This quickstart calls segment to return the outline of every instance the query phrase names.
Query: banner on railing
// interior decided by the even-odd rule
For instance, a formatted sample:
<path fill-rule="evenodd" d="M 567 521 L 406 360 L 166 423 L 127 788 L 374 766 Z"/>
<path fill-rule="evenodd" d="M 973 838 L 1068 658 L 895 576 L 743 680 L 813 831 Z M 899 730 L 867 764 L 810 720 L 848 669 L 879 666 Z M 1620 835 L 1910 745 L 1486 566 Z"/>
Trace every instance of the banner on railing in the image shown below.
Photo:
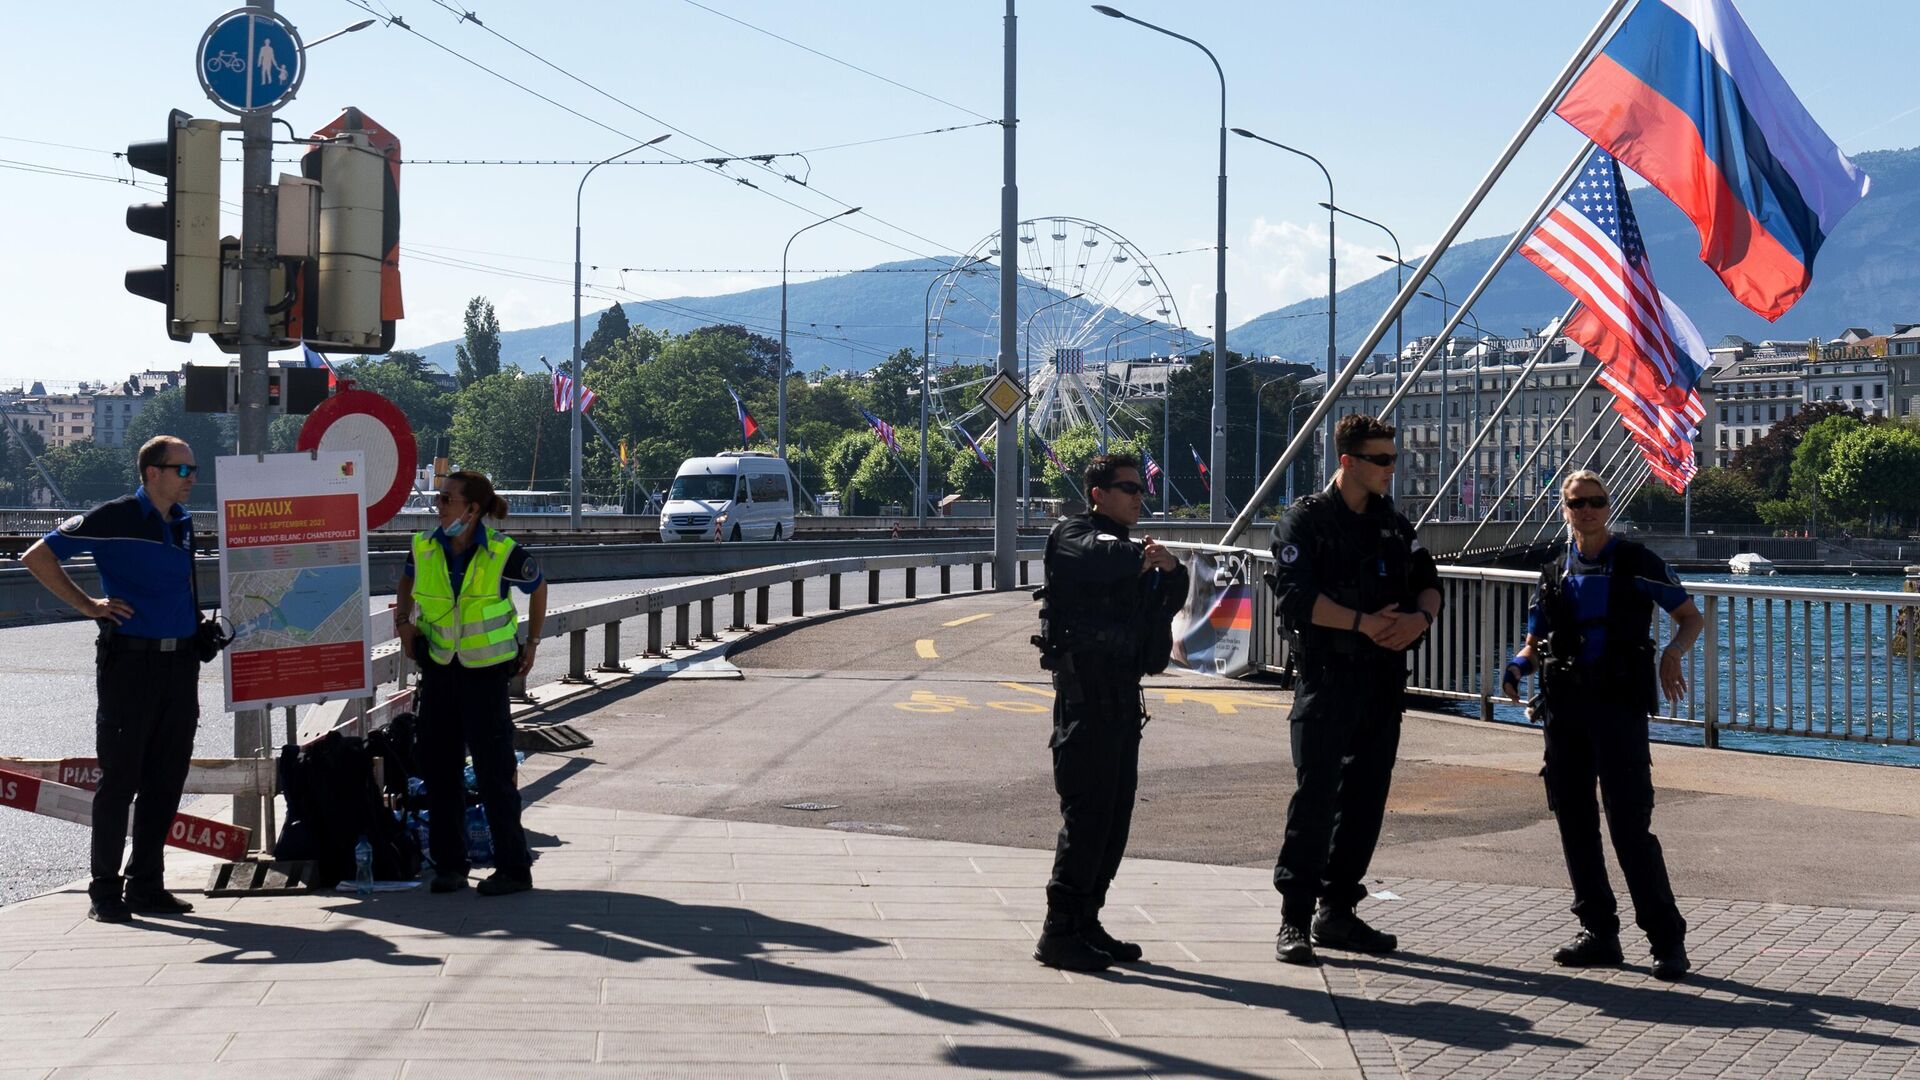
<path fill-rule="evenodd" d="M 363 456 L 360 451 L 321 451 L 305 453 L 218 458 L 222 607 L 234 630 L 234 643 L 225 651 L 227 709 L 250 708 L 370 694 L 367 551 Z"/>
<path fill-rule="evenodd" d="M 1186 604 L 1174 618 L 1173 665 L 1196 673 L 1235 678 L 1251 670 L 1254 602 L 1249 575 L 1250 561 L 1244 556 L 1195 553 L 1188 556 L 1189 590 Z"/>

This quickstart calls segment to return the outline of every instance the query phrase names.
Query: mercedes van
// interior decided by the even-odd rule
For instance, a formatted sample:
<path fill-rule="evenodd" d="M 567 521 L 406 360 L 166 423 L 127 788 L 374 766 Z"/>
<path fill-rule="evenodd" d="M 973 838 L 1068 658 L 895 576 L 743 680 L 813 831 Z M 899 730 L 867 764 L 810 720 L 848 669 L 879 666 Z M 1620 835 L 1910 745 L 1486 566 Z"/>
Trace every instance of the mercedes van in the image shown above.
<path fill-rule="evenodd" d="M 659 531 L 663 542 L 769 540 L 790 539 L 794 532 L 795 503 L 786 461 L 766 452 L 728 451 L 717 456 L 690 458 L 681 464 L 672 483 L 660 519 Z"/>

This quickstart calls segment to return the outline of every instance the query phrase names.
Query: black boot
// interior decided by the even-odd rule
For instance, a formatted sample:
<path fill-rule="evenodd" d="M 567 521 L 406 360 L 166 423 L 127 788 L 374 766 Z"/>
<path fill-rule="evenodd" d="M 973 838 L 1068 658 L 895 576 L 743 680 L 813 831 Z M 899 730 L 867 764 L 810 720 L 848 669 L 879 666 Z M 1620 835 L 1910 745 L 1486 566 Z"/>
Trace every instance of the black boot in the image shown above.
<path fill-rule="evenodd" d="M 1557 965 L 1571 967 L 1589 967 L 1616 966 L 1622 963 L 1623 955 L 1618 935 L 1600 935 L 1583 929 L 1573 941 L 1555 951 L 1553 958 Z"/>
<path fill-rule="evenodd" d="M 1659 980 L 1669 982 L 1679 981 L 1687 974 L 1691 966 L 1683 942 L 1677 941 L 1664 948 L 1657 948 L 1653 950 L 1654 963 L 1652 973 Z"/>
<path fill-rule="evenodd" d="M 1278 961 L 1301 966 L 1317 966 L 1319 962 L 1313 948 L 1310 932 L 1306 926 L 1284 921 L 1277 935 L 1275 954 Z"/>
<path fill-rule="evenodd" d="M 1108 969 L 1114 961 L 1114 957 L 1088 940 L 1085 930 L 1090 920 L 1077 914 L 1071 916 L 1050 911 L 1033 954 L 1035 960 L 1046 966 L 1071 971 L 1093 972 Z"/>
<path fill-rule="evenodd" d="M 1124 963 L 1139 963 L 1143 957 L 1143 949 L 1139 944 L 1117 940 L 1105 929 L 1096 916 L 1085 925 L 1081 936 L 1090 944 L 1111 956 L 1114 961 Z"/>
<path fill-rule="evenodd" d="M 1364 953 L 1382 954 L 1394 951 L 1397 947 L 1397 936 L 1376 930 L 1360 919 L 1353 908 L 1335 908 L 1323 906 L 1315 914 L 1311 926 L 1313 943 L 1320 946 Z"/>

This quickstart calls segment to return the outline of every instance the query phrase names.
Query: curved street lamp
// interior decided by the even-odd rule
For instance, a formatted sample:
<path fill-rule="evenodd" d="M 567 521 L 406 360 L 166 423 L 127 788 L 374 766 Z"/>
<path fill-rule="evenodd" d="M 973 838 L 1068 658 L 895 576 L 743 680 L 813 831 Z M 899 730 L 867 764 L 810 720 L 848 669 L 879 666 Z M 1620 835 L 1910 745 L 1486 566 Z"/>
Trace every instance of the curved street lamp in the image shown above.
<path fill-rule="evenodd" d="M 1227 474 L 1226 402 L 1227 328 L 1226 258 L 1227 249 L 1226 88 L 1223 70 L 1214 54 L 1197 40 L 1126 14 L 1108 5 L 1094 4 L 1093 10 L 1110 17 L 1124 20 L 1192 45 L 1204 53 L 1215 68 L 1220 84 L 1220 116 L 1218 142 L 1216 269 L 1216 288 L 1214 317 L 1211 424 L 1212 434 L 1210 446 L 1213 468 L 1224 478 Z M 1222 500 L 1210 500 L 1209 515 L 1214 522 L 1231 521 Z"/>
<path fill-rule="evenodd" d="M 788 258 L 793 241 L 803 232 L 860 211 L 862 207 L 856 206 L 837 214 L 822 218 L 798 229 L 791 235 L 783 248 L 781 278 L 781 298 L 780 333 L 777 381 L 777 457 L 786 460 L 786 425 L 787 383 L 789 362 L 787 340 L 788 307 L 787 303 L 788 283 Z"/>
<path fill-rule="evenodd" d="M 582 275 L 581 238 L 582 202 L 585 182 L 598 168 L 647 147 L 659 144 L 669 138 L 671 134 L 663 134 L 594 163 L 583 175 L 576 190 L 576 212 L 573 311 L 573 341 L 571 371 L 573 383 L 573 400 L 569 402 L 570 422 L 570 501 L 569 520 L 571 530 L 578 531 L 581 527 L 582 483 L 582 454 L 583 436 L 580 409 L 573 407 L 580 399 L 583 370 L 583 357 L 581 341 L 581 309 Z"/>
<path fill-rule="evenodd" d="M 949 280 L 957 273 L 973 273 L 972 267 L 988 261 L 988 256 L 975 256 L 971 260 L 940 271 L 928 285 L 923 301 L 923 328 L 922 383 L 920 397 L 920 446 L 919 451 L 917 527 L 925 528 L 928 497 L 928 401 L 930 390 L 930 302 L 932 288 L 944 280 Z"/>

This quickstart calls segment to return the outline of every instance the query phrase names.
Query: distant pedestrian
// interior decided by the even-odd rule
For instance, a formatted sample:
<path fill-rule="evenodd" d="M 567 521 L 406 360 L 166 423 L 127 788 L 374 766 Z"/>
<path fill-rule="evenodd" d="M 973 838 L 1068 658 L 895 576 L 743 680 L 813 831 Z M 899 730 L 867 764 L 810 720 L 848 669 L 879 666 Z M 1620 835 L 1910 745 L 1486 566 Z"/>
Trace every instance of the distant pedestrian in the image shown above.
<path fill-rule="evenodd" d="M 491 834 L 497 871 L 477 887 L 482 895 L 501 895 L 531 889 L 531 855 L 522 825 L 508 692 L 510 678 L 531 670 L 545 614 L 547 587 L 534 559 L 510 537 L 481 523 L 483 518 L 505 520 L 509 508 L 484 475 L 459 470 L 446 476 L 437 497 L 439 528 L 415 534 L 395 601 L 396 627 L 406 653 L 421 665 L 420 751 L 429 807 L 429 847 L 436 868 L 430 891 L 441 894 L 466 888 L 468 868 L 462 759 L 471 756 L 480 799 Z M 526 641 L 517 640 L 518 617 L 510 591 L 529 593 Z"/>
<path fill-rule="evenodd" d="M 198 681 L 201 662 L 193 640 L 199 620 L 195 602 L 192 517 L 184 505 L 193 490 L 197 466 L 191 446 L 179 438 L 162 435 L 145 442 L 135 458 L 141 484 L 134 492 L 69 518 L 30 547 L 21 561 L 52 594 L 101 626 L 95 656 L 97 688 L 96 750 L 101 776 L 93 801 L 89 918 L 105 923 L 128 923 L 134 913 L 180 916 L 193 908 L 164 889 L 164 845 L 180 803 L 189 768 L 199 714 Z M 59 562 L 83 554 L 92 554 L 105 596 L 97 599 L 78 586 Z M 132 807 L 131 851 L 121 875 Z"/>
<path fill-rule="evenodd" d="M 1648 728 L 1662 691 L 1674 702 L 1686 696 L 1683 658 L 1704 628 L 1706 620 L 1662 559 L 1645 547 L 1608 531 L 1609 494 L 1600 475 L 1583 469 L 1568 476 L 1562 487 L 1562 512 L 1571 532 L 1567 556 L 1544 571 L 1540 591 L 1531 608 L 1525 645 L 1504 669 L 1503 683 L 1509 699 L 1518 702 L 1520 680 L 1539 669 L 1543 696 L 1535 717 L 1545 723 L 1545 781 L 1549 806 L 1555 814 L 1574 895 L 1572 911 L 1584 929 L 1554 954 L 1557 964 L 1572 967 L 1611 966 L 1623 962 L 1617 907 L 1603 861 L 1595 787 L 1597 778 L 1612 843 L 1635 908 L 1636 922 L 1648 936 L 1656 978 L 1675 982 L 1691 968 L 1684 944 L 1686 924 L 1677 907 L 1659 841 L 1650 828 L 1654 802 Z M 1656 662 L 1650 633 L 1655 603 L 1677 622 L 1673 637 Z"/>
<path fill-rule="evenodd" d="M 1139 750 L 1146 720 L 1141 678 L 1166 670 L 1172 647 L 1170 620 L 1185 600 L 1188 574 L 1171 553 L 1148 536 L 1137 542 L 1129 536 L 1141 513 L 1143 490 L 1136 460 L 1124 455 L 1098 455 L 1086 467 L 1085 480 L 1093 510 L 1058 522 L 1048 537 L 1045 555 L 1046 583 L 1040 594 L 1042 668 L 1051 672 L 1054 691 L 1052 750 L 1054 780 L 1063 818 L 1047 893 L 1047 913 L 1033 957 L 1049 967 L 1088 971 L 1143 958 L 1139 945 L 1115 939 L 1101 923 L 1100 914 L 1125 852 L 1136 794 Z"/>

